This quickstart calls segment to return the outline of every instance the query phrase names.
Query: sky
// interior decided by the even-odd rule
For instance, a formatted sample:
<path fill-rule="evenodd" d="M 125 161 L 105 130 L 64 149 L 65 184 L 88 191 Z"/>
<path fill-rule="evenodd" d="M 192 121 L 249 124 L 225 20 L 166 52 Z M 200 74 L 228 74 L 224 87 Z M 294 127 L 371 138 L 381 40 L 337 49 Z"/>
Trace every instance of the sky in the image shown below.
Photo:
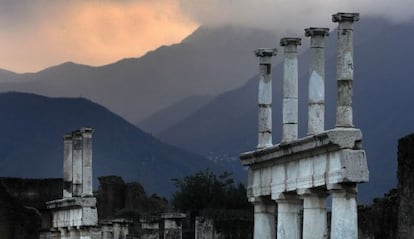
<path fill-rule="evenodd" d="M 414 14 L 414 0 L 314 0 L 310 1 L 298 0 L 0 0 L 0 68 L 18 72 L 33 72 L 68 61 L 97 66 L 111 63 L 123 58 L 140 56 L 163 45 L 178 43 L 201 25 L 221 26 L 229 24 L 260 28 L 285 33 L 303 33 L 303 29 L 310 26 L 335 26 L 331 22 L 331 14 L 341 11 L 356 11 L 361 13 L 361 20 L 365 16 L 384 16 L 396 22 L 413 20 Z"/>

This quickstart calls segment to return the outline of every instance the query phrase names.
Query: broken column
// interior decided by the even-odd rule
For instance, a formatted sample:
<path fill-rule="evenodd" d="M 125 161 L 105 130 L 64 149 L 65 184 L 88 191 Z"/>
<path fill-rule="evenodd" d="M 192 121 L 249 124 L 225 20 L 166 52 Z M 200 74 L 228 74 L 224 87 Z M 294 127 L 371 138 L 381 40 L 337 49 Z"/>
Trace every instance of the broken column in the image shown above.
<path fill-rule="evenodd" d="M 280 45 L 284 47 L 284 68 L 283 91 L 283 119 L 282 138 L 282 142 L 288 142 L 294 140 L 298 138 L 298 69 L 297 46 L 301 44 L 301 38 L 284 38 L 280 40 Z"/>
<path fill-rule="evenodd" d="M 258 238 L 265 239 L 274 239 L 276 235 L 275 228 L 275 202 L 265 197 L 258 197 L 252 202 L 254 206 L 254 227 L 253 238 L 258 239 Z"/>
<path fill-rule="evenodd" d="M 260 48 L 255 51 L 255 56 L 259 57 L 260 67 L 258 97 L 259 112 L 258 139 L 258 143 L 257 148 L 262 148 L 272 146 L 272 112 L 271 108 L 272 100 L 272 88 L 271 69 L 272 67 L 271 62 L 271 58 L 277 54 L 277 50 L 274 48 L 271 49 L 267 48 Z"/>
<path fill-rule="evenodd" d="M 353 121 L 352 98 L 353 93 L 352 86 L 354 68 L 353 65 L 353 22 L 358 21 L 359 19 L 359 13 L 339 13 L 332 15 L 332 21 L 339 23 L 338 29 L 337 58 L 337 89 L 338 87 L 337 98 L 336 123 L 336 127 L 353 127 Z"/>
<path fill-rule="evenodd" d="M 93 196 L 92 179 L 92 136 L 93 130 L 90 128 L 83 128 L 81 129 L 82 139 L 82 160 L 83 158 L 82 165 L 82 189 L 82 196 Z"/>
<path fill-rule="evenodd" d="M 309 72 L 308 93 L 308 130 L 307 134 L 312 135 L 320 133 L 324 131 L 324 122 L 325 100 L 325 79 L 324 54 L 325 36 L 329 35 L 329 28 L 306 28 L 305 31 L 305 37 L 311 37 L 311 45 L 310 52 L 311 56 Z"/>
<path fill-rule="evenodd" d="M 80 131 L 78 131 L 80 130 L 72 132 L 73 149 L 72 153 L 73 157 L 73 190 L 72 194 L 74 197 L 79 196 L 81 196 L 83 188 L 82 183 L 83 179 L 82 172 L 83 163 L 82 162 L 82 135 Z"/>
<path fill-rule="evenodd" d="M 73 168 L 72 163 L 73 165 L 72 156 L 72 135 L 68 134 L 67 134 L 65 135 L 64 136 L 64 156 L 63 179 L 64 183 L 63 188 L 63 196 L 64 198 L 68 198 L 72 197 L 72 184 Z"/>

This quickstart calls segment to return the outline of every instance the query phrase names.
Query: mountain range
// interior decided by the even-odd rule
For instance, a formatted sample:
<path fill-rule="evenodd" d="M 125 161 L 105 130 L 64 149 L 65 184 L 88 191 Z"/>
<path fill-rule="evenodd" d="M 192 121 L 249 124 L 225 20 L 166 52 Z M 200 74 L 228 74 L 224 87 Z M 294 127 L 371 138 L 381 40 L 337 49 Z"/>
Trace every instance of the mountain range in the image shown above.
<path fill-rule="evenodd" d="M 93 172 L 94 178 L 109 175 L 120 175 L 128 181 L 139 181 L 145 188 L 147 192 L 169 197 L 176 190 L 171 178 L 180 178 L 200 170 L 208 168 L 216 170 L 219 166 L 203 157 L 194 153 L 190 153 L 173 146 L 167 145 L 154 138 L 107 109 L 89 100 L 82 98 L 51 98 L 32 94 L 11 92 L 0 94 L 0 129 L 2 133 L 0 137 L 0 176 L 5 176 L 37 178 L 62 177 L 63 159 L 63 135 L 81 127 L 90 126 L 95 130 L 93 137 Z"/>

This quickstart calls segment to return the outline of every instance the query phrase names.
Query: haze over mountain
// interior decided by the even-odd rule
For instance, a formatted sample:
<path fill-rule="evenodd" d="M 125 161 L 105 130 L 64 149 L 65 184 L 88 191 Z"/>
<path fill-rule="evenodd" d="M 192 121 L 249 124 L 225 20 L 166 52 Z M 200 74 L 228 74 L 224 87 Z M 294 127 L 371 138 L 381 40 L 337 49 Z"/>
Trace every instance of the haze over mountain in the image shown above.
<path fill-rule="evenodd" d="M 0 98 L 0 129 L 2 133 L 0 137 L 0 176 L 45 178 L 50 177 L 62 177 L 63 159 L 63 134 L 68 133 L 81 127 L 90 126 L 95 130 L 93 137 L 93 176 L 95 180 L 98 176 L 113 175 L 119 175 L 128 181 L 136 180 L 142 184 L 147 192 L 168 196 L 176 190 L 171 178 L 180 178 L 196 171 L 208 168 L 214 170 L 220 167 L 200 155 L 186 152 L 173 146 L 164 144 L 134 126 L 105 108 L 83 98 L 49 98 L 32 94 L 18 93 L 1 93 Z"/>
<path fill-rule="evenodd" d="M 411 109 L 414 101 L 414 81 L 411 80 L 414 66 L 411 58 L 414 53 L 414 48 L 410 47 L 414 41 L 414 23 L 404 23 L 396 25 L 380 18 L 361 18 L 360 22 L 355 24 L 355 60 L 354 95 L 354 124 L 361 129 L 364 135 L 363 145 L 367 152 L 370 174 L 370 182 L 361 186 L 359 191 L 360 197 L 365 202 L 375 196 L 380 196 L 394 186 L 396 182 L 396 175 L 397 139 L 409 133 L 414 131 L 414 113 Z M 195 152 L 211 157 L 237 159 L 239 153 L 245 151 L 254 149 L 257 144 L 257 77 L 253 77 L 242 87 L 223 94 L 176 125 L 156 135 L 164 141 Z M 336 31 L 327 39 L 326 50 L 326 128 L 334 128 L 336 96 Z M 274 143 L 280 142 L 281 133 L 281 85 L 283 64 L 276 65 L 273 70 L 273 111 Z M 299 94 L 300 100 L 300 134 L 305 136 L 307 121 L 307 75 L 309 56 L 307 52 L 299 58 L 300 78 Z M 283 58 L 283 54 L 279 51 L 277 58 Z"/>
<path fill-rule="evenodd" d="M 0 84 L 0 91 L 15 91 L 30 92 L 48 96 L 69 97 L 85 97 L 101 104 L 133 123 L 141 122 L 147 117 L 190 96 L 197 95 L 209 95 L 213 96 L 242 85 L 247 79 L 255 74 L 255 59 L 251 57 L 253 49 L 261 45 L 275 45 L 275 34 L 261 30 L 227 26 L 214 28 L 201 27 L 185 39 L 181 43 L 169 46 L 164 46 L 141 57 L 121 60 L 115 63 L 99 67 L 92 67 L 69 62 L 34 73 L 13 75 L 0 73 L 0 82 L 7 80 L 13 80 L 13 82 Z"/>

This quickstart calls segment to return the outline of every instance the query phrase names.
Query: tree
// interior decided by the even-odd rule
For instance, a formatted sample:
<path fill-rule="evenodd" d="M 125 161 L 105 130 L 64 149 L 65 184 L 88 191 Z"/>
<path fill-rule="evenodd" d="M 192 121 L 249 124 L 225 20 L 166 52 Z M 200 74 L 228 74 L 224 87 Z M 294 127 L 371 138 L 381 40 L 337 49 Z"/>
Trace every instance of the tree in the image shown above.
<path fill-rule="evenodd" d="M 189 210 L 194 211 L 198 211 L 202 209 L 212 208 L 217 209 L 245 209 L 250 207 L 250 205 L 247 201 L 246 194 L 246 189 L 243 184 L 239 183 L 236 186 L 230 172 L 225 172 L 217 177 L 212 171 L 208 170 L 204 171 L 200 171 L 192 175 L 184 177 L 183 179 L 173 179 L 178 190 L 173 194 L 172 203 L 175 208 L 185 211 Z"/>

